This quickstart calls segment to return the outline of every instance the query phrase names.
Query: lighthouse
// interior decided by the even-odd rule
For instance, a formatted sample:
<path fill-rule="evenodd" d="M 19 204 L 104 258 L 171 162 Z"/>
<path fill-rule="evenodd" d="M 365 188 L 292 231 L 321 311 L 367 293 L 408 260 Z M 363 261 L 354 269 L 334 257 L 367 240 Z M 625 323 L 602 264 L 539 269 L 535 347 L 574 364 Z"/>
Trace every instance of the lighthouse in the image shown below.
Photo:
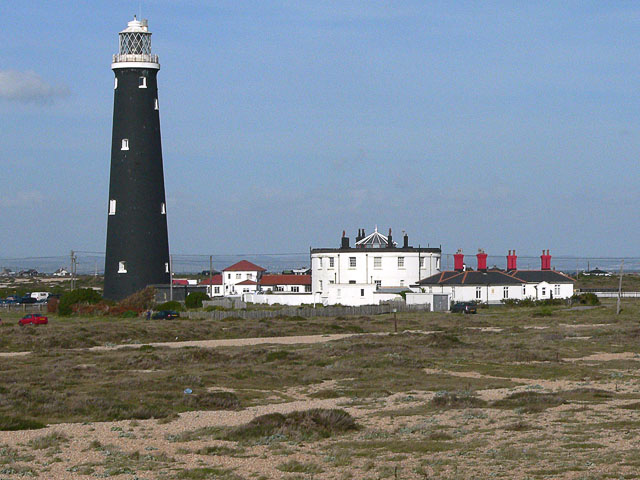
<path fill-rule="evenodd" d="M 151 35 L 147 21 L 134 18 L 119 35 L 119 52 L 113 56 L 111 67 L 114 73 L 114 101 L 105 267 L 104 298 L 120 300 L 152 284 L 168 284 L 170 280 L 169 265 L 169 251 L 160 127 L 157 76 L 160 66 L 157 55 L 151 53 Z"/>

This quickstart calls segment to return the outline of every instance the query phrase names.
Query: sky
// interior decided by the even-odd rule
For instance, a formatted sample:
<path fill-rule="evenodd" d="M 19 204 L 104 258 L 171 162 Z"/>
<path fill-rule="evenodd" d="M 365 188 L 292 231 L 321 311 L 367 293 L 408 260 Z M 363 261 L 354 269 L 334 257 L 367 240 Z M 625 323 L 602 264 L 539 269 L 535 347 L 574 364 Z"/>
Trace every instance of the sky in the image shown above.
<path fill-rule="evenodd" d="M 343 229 L 353 241 L 358 228 L 386 233 L 391 226 L 396 239 L 406 230 L 413 246 L 442 246 L 444 252 L 485 250 L 495 256 L 514 248 L 521 254 L 539 255 L 543 248 L 557 255 L 601 256 L 637 256 L 640 242 L 640 3 L 624 1 L 486 2 L 340 0 L 336 1 L 114 1 L 0 2 L 0 171 L 0 257 L 67 255 L 70 249 L 101 253 L 105 251 L 113 97 L 112 54 L 117 52 L 118 34 L 136 14 L 149 19 L 154 52 L 160 56 L 159 93 L 170 246 L 174 254 L 296 253 L 312 248 L 338 247 Z"/>

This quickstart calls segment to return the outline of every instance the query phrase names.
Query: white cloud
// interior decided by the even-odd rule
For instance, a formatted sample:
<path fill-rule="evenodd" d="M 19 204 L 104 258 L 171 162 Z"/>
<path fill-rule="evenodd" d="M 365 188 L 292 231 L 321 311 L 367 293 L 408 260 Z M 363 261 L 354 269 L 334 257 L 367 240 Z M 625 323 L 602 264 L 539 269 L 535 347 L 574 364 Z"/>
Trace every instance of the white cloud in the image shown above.
<path fill-rule="evenodd" d="M 0 70 L 0 98 L 24 103 L 31 102 L 47 102 L 51 101 L 55 98 L 67 96 L 70 90 L 65 86 L 59 85 L 51 85 L 35 72 L 31 71 L 22 72 L 13 70 Z"/>

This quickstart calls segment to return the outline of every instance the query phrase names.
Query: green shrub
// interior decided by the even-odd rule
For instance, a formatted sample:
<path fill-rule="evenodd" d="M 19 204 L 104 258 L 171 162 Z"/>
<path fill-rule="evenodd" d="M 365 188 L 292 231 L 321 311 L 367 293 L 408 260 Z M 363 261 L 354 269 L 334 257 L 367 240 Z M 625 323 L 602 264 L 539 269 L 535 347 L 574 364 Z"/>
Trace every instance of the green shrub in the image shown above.
<path fill-rule="evenodd" d="M 121 318 L 137 318 L 139 314 L 136 312 L 131 310 L 127 310 L 120 315 Z"/>
<path fill-rule="evenodd" d="M 182 311 L 183 309 L 182 305 L 180 302 L 176 301 L 169 301 L 158 305 L 156 305 L 155 309 L 159 311 L 162 310 L 167 310 Z"/>
<path fill-rule="evenodd" d="M 0 415 L 0 431 L 7 431 L 28 430 L 45 428 L 47 426 L 40 422 L 34 420 L 16 417 L 12 417 Z"/>
<path fill-rule="evenodd" d="M 58 311 L 59 315 L 66 316 L 73 314 L 73 306 L 77 304 L 95 304 L 101 301 L 102 299 L 101 295 L 96 291 L 92 289 L 76 289 L 62 295 L 58 307 Z"/>
<path fill-rule="evenodd" d="M 594 293 L 588 292 L 589 293 L 584 293 L 573 295 L 572 300 L 575 303 L 579 303 L 583 305 L 589 305 L 594 306 L 600 304 L 600 300 Z"/>
<path fill-rule="evenodd" d="M 186 297 L 185 302 L 185 306 L 188 308 L 201 308 L 204 300 L 210 300 L 210 297 L 206 293 L 202 292 L 192 292 Z"/>
<path fill-rule="evenodd" d="M 260 416 L 255 418 L 248 423 L 234 428 L 224 435 L 223 439 L 235 441 L 250 440 L 256 440 L 266 437 L 273 437 L 291 440 L 311 441 L 330 437 L 335 434 L 339 434 L 359 429 L 351 415 L 342 409 L 312 409 L 304 411 L 296 411 L 286 414 L 274 413 Z"/>

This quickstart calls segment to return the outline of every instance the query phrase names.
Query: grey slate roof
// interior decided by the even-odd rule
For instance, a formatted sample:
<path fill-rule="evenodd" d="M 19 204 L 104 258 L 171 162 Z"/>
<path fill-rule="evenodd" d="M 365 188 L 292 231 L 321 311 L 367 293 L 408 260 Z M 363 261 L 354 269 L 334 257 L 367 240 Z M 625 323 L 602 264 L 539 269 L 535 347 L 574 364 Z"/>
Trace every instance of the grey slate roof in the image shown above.
<path fill-rule="evenodd" d="M 557 284 L 560 283 L 575 283 L 574 279 L 562 273 L 551 270 L 519 270 L 507 272 L 500 270 L 488 270 L 486 271 L 445 271 L 418 281 L 417 285 L 421 286 L 428 285 L 520 285 L 524 283 L 536 283 L 545 282 Z"/>
<path fill-rule="evenodd" d="M 574 279 L 560 272 L 552 270 L 515 270 L 508 273 L 528 283 L 536 283 L 545 282 L 558 284 L 559 283 L 575 283 Z"/>
<path fill-rule="evenodd" d="M 524 281 L 502 271 L 494 270 L 488 270 L 486 271 L 465 271 L 461 272 L 453 271 L 446 271 L 418 281 L 416 285 L 521 285 Z"/>

